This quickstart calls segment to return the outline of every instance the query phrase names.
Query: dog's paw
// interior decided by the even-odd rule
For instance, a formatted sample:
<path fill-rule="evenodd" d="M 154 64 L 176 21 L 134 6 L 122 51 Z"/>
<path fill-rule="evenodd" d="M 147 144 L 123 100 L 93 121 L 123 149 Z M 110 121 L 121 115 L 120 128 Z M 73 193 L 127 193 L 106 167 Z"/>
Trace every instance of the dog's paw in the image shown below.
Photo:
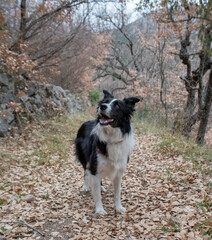
<path fill-rule="evenodd" d="M 115 208 L 116 212 L 125 213 L 126 211 L 126 210 L 123 206 L 119 205 L 121 206 L 116 206 Z"/>
<path fill-rule="evenodd" d="M 96 210 L 95 214 L 107 215 L 107 212 L 103 209 L 105 208 L 100 208 L 96 209 Z"/>
<path fill-rule="evenodd" d="M 101 185 L 101 190 L 104 192 L 106 192 L 106 189 L 102 186 Z"/>

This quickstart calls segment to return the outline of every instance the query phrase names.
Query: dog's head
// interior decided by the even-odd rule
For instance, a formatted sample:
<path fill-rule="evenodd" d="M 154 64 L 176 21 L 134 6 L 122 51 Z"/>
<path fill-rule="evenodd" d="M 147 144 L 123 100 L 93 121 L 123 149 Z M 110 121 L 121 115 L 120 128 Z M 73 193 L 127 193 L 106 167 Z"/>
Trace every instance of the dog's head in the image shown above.
<path fill-rule="evenodd" d="M 130 119 L 132 115 L 135 110 L 135 104 L 141 100 L 135 97 L 125 98 L 122 100 L 115 99 L 110 93 L 103 89 L 104 97 L 99 103 L 97 109 L 98 117 L 97 119 L 100 124 L 100 125 L 105 126 L 109 125 L 114 128 L 123 125 L 123 123 L 129 123 Z"/>

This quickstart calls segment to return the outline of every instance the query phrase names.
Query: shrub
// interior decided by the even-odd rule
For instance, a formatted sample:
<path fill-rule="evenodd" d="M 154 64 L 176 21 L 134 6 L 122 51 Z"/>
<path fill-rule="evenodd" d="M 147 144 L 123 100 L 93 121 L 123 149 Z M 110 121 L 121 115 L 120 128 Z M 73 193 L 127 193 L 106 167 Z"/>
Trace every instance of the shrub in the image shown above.
<path fill-rule="evenodd" d="M 96 90 L 90 90 L 89 93 L 88 97 L 91 102 L 92 106 L 93 106 L 99 101 L 100 97 L 100 92 Z"/>

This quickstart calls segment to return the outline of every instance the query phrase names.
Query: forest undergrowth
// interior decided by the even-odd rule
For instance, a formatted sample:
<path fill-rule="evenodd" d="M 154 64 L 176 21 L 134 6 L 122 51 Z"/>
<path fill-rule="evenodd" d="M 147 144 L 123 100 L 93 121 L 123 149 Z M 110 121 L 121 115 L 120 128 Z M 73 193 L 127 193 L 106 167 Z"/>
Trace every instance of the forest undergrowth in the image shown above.
<path fill-rule="evenodd" d="M 77 113 L 73 115 L 62 114 L 51 120 L 35 123 L 26 128 L 22 135 L 11 138 L 1 140 L 0 151 L 0 238 L 13 239 L 128 239 L 211 239 L 212 235 L 211 196 L 212 185 L 211 178 L 211 168 L 212 150 L 206 146 L 199 146 L 154 121 L 150 121 L 151 117 L 147 117 L 140 114 L 135 114 L 134 120 L 135 136 L 135 147 L 123 180 L 122 189 L 122 201 L 127 210 L 127 214 L 116 214 L 113 209 L 113 188 L 109 180 L 103 180 L 107 193 L 102 193 L 104 206 L 109 215 L 105 216 L 94 216 L 94 205 L 91 195 L 82 192 L 83 169 L 76 160 L 74 152 L 74 139 L 78 128 L 82 122 L 95 118 L 95 109 L 90 109 L 89 111 Z"/>

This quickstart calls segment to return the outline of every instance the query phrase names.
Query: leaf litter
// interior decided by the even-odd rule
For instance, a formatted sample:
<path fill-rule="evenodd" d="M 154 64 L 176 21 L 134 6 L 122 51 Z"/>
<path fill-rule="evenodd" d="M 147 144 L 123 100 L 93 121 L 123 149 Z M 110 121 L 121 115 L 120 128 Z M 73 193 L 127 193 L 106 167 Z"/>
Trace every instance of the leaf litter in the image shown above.
<path fill-rule="evenodd" d="M 211 196 L 211 185 L 209 176 L 197 170 L 194 163 L 185 159 L 180 155 L 172 155 L 158 152 L 159 137 L 148 133 L 136 134 L 135 148 L 122 181 L 122 202 L 128 211 L 124 214 L 117 214 L 113 208 L 113 187 L 109 180 L 102 180 L 107 192 L 102 192 L 103 203 L 108 213 L 107 217 L 94 214 L 94 204 L 90 193 L 82 193 L 83 169 L 76 160 L 73 145 L 69 139 L 70 145 L 69 158 L 58 160 L 58 154 L 50 154 L 48 161 L 39 161 L 39 156 L 32 154 L 34 149 L 40 147 L 36 139 L 27 139 L 27 143 L 13 149 L 22 161 L 11 164 L 6 173 L 2 176 L 0 186 L 0 236 L 9 239 L 91 239 L 122 239 L 126 240 L 143 239 L 197 239 L 210 239 L 212 233 Z M 44 237 L 25 226 L 9 222 L 20 221 L 25 222 L 46 235 Z"/>

